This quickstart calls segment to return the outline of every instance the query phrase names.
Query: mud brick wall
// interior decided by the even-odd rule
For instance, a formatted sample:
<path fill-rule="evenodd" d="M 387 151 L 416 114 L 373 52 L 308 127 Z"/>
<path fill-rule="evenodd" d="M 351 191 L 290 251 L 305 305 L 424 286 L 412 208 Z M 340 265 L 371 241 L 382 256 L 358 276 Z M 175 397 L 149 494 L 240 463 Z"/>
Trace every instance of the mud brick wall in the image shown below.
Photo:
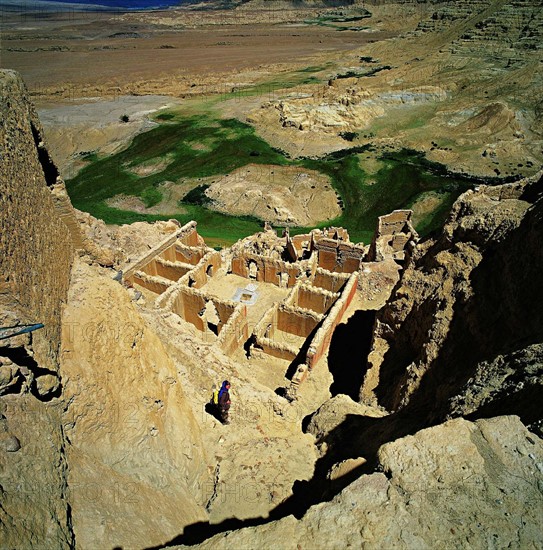
<path fill-rule="evenodd" d="M 169 282 L 147 274 L 147 273 L 141 271 L 137 271 L 131 278 L 133 282 L 150 291 L 154 293 L 159 295 L 163 293 L 169 289 L 173 284 L 173 282 Z"/>
<path fill-rule="evenodd" d="M 129 282 L 133 282 L 131 279 L 136 271 L 142 271 L 152 260 L 161 255 L 165 254 L 164 258 L 172 261 L 176 259 L 175 257 L 171 258 L 166 251 L 174 247 L 174 246 L 178 240 L 184 241 L 193 239 L 193 235 L 196 240 L 201 239 L 197 234 L 196 229 L 196 222 L 191 221 L 174 233 L 168 236 L 135 263 L 125 270 L 123 277 L 123 279 Z M 157 273 L 148 273 L 154 275 Z"/>
<path fill-rule="evenodd" d="M 181 244 L 191 247 L 200 247 L 205 246 L 205 242 L 203 238 L 197 233 L 196 228 L 197 224 L 195 221 L 191 221 L 182 228 L 179 234 L 178 239 Z"/>
<path fill-rule="evenodd" d="M 256 354 L 261 353 L 267 354 L 282 359 L 292 361 L 297 355 L 299 350 L 284 343 L 279 343 L 273 340 L 274 334 L 278 324 L 278 304 L 274 304 L 274 306 L 268 310 L 256 326 L 253 332 L 255 339 L 255 344 L 251 352 Z"/>
<path fill-rule="evenodd" d="M 255 262 L 257 269 L 256 281 L 260 282 L 264 282 L 273 284 L 277 286 L 282 286 L 281 277 L 281 273 L 288 273 L 288 278 L 287 287 L 293 287 L 296 283 L 298 279 L 304 272 L 306 265 L 299 263 L 289 263 L 271 258 L 252 254 L 242 254 L 235 256 L 232 260 L 232 273 L 249 279 L 251 262 Z"/>
<path fill-rule="evenodd" d="M 288 254 L 292 261 L 297 261 L 301 254 L 301 250 L 296 247 L 293 241 L 289 238 L 287 241 L 286 246 L 286 250 Z"/>
<path fill-rule="evenodd" d="M 289 237 L 287 240 L 287 250 L 294 261 L 301 259 L 305 251 L 311 251 L 311 234 L 303 234 L 301 235 L 297 235 L 291 238 Z M 306 248 L 304 249 L 303 243 L 306 243 Z"/>
<path fill-rule="evenodd" d="M 231 355 L 245 343 L 249 337 L 247 315 L 247 307 L 243 304 L 238 304 L 226 323 L 220 331 L 217 343 L 226 355 Z M 220 310 L 221 303 L 214 302 L 222 321 Z"/>
<path fill-rule="evenodd" d="M 157 275 L 168 279 L 173 281 L 177 281 L 189 271 L 192 269 L 192 266 L 178 262 L 173 262 L 165 260 L 158 256 L 154 262 Z"/>
<path fill-rule="evenodd" d="M 370 248 L 368 255 L 368 261 L 382 261 L 388 257 L 392 257 L 399 260 L 403 260 L 404 256 L 404 250 L 408 247 L 409 243 L 412 239 L 416 239 L 419 237 L 411 223 L 412 214 L 412 210 L 395 210 L 392 213 L 379 217 L 377 227 Z"/>
<path fill-rule="evenodd" d="M 343 273 L 333 273 L 321 268 L 317 268 L 313 282 L 313 285 L 335 293 L 341 291 L 347 282 L 351 274 Z"/>
<path fill-rule="evenodd" d="M 255 327 L 253 331 L 254 336 L 258 340 L 264 338 L 273 338 L 274 332 L 277 325 L 277 315 L 278 305 L 276 302 L 262 317 Z"/>
<path fill-rule="evenodd" d="M 238 304 L 234 302 L 230 302 L 222 301 L 214 298 L 211 300 L 215 306 L 218 315 L 220 320 L 219 333 L 222 329 L 228 322 L 230 318 L 233 314 Z"/>
<path fill-rule="evenodd" d="M 205 321 L 198 314 L 205 308 L 206 300 L 203 294 L 188 287 L 184 286 L 177 286 L 175 290 L 175 295 L 172 301 L 172 305 L 171 310 L 186 321 L 194 325 L 200 331 L 205 332 L 206 330 Z"/>
<path fill-rule="evenodd" d="M 365 253 L 365 249 L 361 246 L 346 242 L 326 238 L 322 238 L 314 244 L 318 254 L 318 267 L 325 269 L 332 272 L 347 273 L 351 273 L 359 269 L 360 262 Z"/>
<path fill-rule="evenodd" d="M 32 342 L 35 359 L 42 367 L 57 371 L 59 349 L 61 337 L 61 318 L 63 306 L 66 302 L 74 253 L 74 248 L 69 230 L 60 218 L 55 206 L 50 187 L 55 184 L 58 172 L 51 160 L 41 139 L 43 131 L 35 110 L 28 98 L 27 91 L 19 75 L 13 71 L 0 71 L 0 146 L 0 291 L 11 310 L 21 323 L 41 322 L 46 326 L 32 334 Z"/>
<path fill-rule="evenodd" d="M 301 285 L 298 290 L 297 295 L 297 306 L 301 308 L 308 309 L 323 314 L 327 312 L 338 298 L 339 294 L 329 292 L 305 285 Z"/>
<path fill-rule="evenodd" d="M 378 224 L 377 229 L 378 235 L 400 233 L 409 231 L 408 222 L 411 222 L 412 210 L 396 210 L 391 213 L 378 218 Z"/>
<path fill-rule="evenodd" d="M 277 311 L 277 322 L 275 326 L 281 331 L 299 336 L 306 337 L 310 335 L 322 319 L 322 316 L 308 310 L 302 310 L 288 306 L 284 304 L 280 304 Z"/>
<path fill-rule="evenodd" d="M 262 338 L 257 340 L 255 347 L 254 345 L 255 354 L 262 353 L 284 360 L 291 361 L 295 359 L 298 353 L 298 349 L 283 343 L 279 343 L 267 338 Z"/>
<path fill-rule="evenodd" d="M 306 359 L 306 363 L 310 369 L 314 367 L 322 356 L 327 353 L 334 330 L 339 323 L 343 314 L 354 298 L 357 288 L 358 276 L 358 272 L 354 272 L 351 276 L 342 293 L 334 305 L 313 339 L 310 343 Z"/>
<path fill-rule="evenodd" d="M 199 262 L 210 250 L 208 247 L 190 247 L 182 244 L 176 243 L 174 247 L 167 251 L 174 256 L 172 258 L 164 256 L 166 260 L 167 259 L 171 261 L 176 261 L 193 265 L 197 265 Z"/>
<path fill-rule="evenodd" d="M 197 266 L 196 266 L 179 280 L 179 283 L 194 288 L 199 289 L 206 285 L 208 281 L 216 272 L 221 266 L 221 257 L 219 252 L 212 250 L 201 259 Z"/>

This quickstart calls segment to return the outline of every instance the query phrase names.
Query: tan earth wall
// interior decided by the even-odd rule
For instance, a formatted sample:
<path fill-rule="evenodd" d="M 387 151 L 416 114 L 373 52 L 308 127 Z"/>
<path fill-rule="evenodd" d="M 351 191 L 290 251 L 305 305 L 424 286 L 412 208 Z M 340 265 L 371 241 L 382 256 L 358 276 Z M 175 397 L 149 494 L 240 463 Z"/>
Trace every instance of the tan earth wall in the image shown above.
<path fill-rule="evenodd" d="M 255 328 L 253 332 L 256 342 L 256 353 L 260 351 L 265 354 L 291 361 L 297 356 L 299 350 L 284 343 L 278 343 L 273 340 L 276 328 L 278 328 L 278 304 L 274 304 L 274 306 L 267 311 Z"/>
<path fill-rule="evenodd" d="M 249 279 L 249 263 L 252 261 L 256 263 L 258 269 L 256 281 L 260 282 L 264 282 L 273 284 L 277 286 L 281 286 L 280 273 L 287 273 L 289 275 L 287 287 L 292 287 L 297 283 L 297 278 L 303 271 L 303 267 L 299 263 L 291 264 L 283 261 L 256 255 L 249 254 L 236 256 L 232 260 L 232 273 Z"/>
<path fill-rule="evenodd" d="M 168 290 L 172 286 L 165 281 L 149 275 L 144 272 L 137 271 L 130 279 L 132 283 L 135 283 L 148 290 L 156 294 L 161 294 Z"/>
<path fill-rule="evenodd" d="M 220 253 L 216 251 L 212 251 L 207 254 L 200 261 L 197 266 L 190 271 L 179 280 L 179 284 L 190 286 L 190 287 L 199 289 L 206 285 L 210 276 L 207 275 L 208 268 L 212 267 L 212 272 L 215 273 L 221 266 L 221 258 Z"/>
<path fill-rule="evenodd" d="M 332 272 L 347 273 L 351 273 L 359 269 L 360 262 L 363 257 L 365 252 L 363 248 L 353 244 L 324 238 L 318 241 L 315 246 L 318 252 L 318 266 Z"/>
<path fill-rule="evenodd" d="M 337 299 L 339 294 L 332 293 L 305 286 L 301 286 L 298 291 L 297 296 L 297 305 L 302 308 L 309 309 L 318 313 L 325 314 L 332 306 Z"/>
<path fill-rule="evenodd" d="M 206 301 L 203 295 L 199 292 L 185 286 L 181 286 L 176 289 L 177 293 L 172 304 L 172 311 L 188 322 L 194 325 L 199 330 L 203 332 L 205 331 L 205 326 L 204 321 L 198 314 L 205 306 Z"/>
<path fill-rule="evenodd" d="M 310 335 L 322 319 L 322 316 L 309 311 L 304 311 L 286 306 L 284 304 L 280 304 L 277 311 L 277 323 L 275 326 L 282 331 L 299 336 L 306 337 Z"/>
<path fill-rule="evenodd" d="M 138 260 L 135 264 L 128 266 L 123 275 L 123 279 L 131 282 L 131 278 L 137 270 L 141 271 L 154 259 L 162 254 L 167 250 L 174 246 L 178 239 L 182 242 L 186 240 L 199 239 L 196 230 L 196 222 L 191 221 L 174 233 L 168 236 L 160 243 L 152 249 L 144 256 Z"/>
<path fill-rule="evenodd" d="M 0 294 L 9 294 L 9 307 L 21 323 L 43 323 L 46 327 L 33 333 L 32 343 L 36 361 L 43 367 L 57 372 L 62 309 L 67 299 L 74 249 L 68 228 L 59 218 L 48 184 L 53 185 L 56 181 L 47 181 L 57 170 L 45 164 L 46 174 L 38 156 L 38 144 L 35 139 L 44 134 L 33 105 L 29 102 L 26 89 L 19 75 L 12 71 L 1 71 L 0 76 L 0 136 L 1 150 L 0 167 Z"/>
<path fill-rule="evenodd" d="M 314 286 L 336 293 L 342 290 L 349 278 L 350 274 L 342 273 L 333 273 L 326 271 L 319 267 L 316 271 L 313 283 Z"/>
<path fill-rule="evenodd" d="M 243 304 L 238 304 L 226 323 L 219 332 L 219 336 L 217 343 L 226 355 L 231 355 L 245 343 L 249 337 L 247 317 L 247 307 Z M 218 312 L 222 304 L 214 302 Z M 220 311 L 218 316 L 221 316 Z"/>
<path fill-rule="evenodd" d="M 173 259 L 169 257 L 163 256 L 167 259 L 171 261 L 176 261 L 193 265 L 197 265 L 202 258 L 211 250 L 206 247 L 190 247 L 177 243 L 176 243 L 173 249 L 168 250 L 168 253 L 173 255 Z"/>
<path fill-rule="evenodd" d="M 291 361 L 295 359 L 298 353 L 298 350 L 285 344 L 280 344 L 270 339 L 266 338 L 262 338 L 257 341 L 258 347 L 261 348 L 262 352 L 268 355 L 289 361 Z"/>
<path fill-rule="evenodd" d="M 341 320 L 343 314 L 354 298 L 357 288 L 358 276 L 358 272 L 354 272 L 351 276 L 341 295 L 332 308 L 310 344 L 307 356 L 306 364 L 311 368 L 315 366 L 322 356 L 327 353 L 334 330 Z"/>
<path fill-rule="evenodd" d="M 379 216 L 377 230 L 378 235 L 399 233 L 401 232 L 405 232 L 407 223 L 411 221 L 412 211 L 410 210 L 396 210 L 391 213 L 380 217 Z"/>
<path fill-rule="evenodd" d="M 157 277 L 156 276 L 165 278 L 175 282 L 179 280 L 184 275 L 193 268 L 193 266 L 185 264 L 170 262 L 158 256 L 157 256 L 140 269 L 149 276 Z M 133 282 L 131 277 L 130 280 Z"/>

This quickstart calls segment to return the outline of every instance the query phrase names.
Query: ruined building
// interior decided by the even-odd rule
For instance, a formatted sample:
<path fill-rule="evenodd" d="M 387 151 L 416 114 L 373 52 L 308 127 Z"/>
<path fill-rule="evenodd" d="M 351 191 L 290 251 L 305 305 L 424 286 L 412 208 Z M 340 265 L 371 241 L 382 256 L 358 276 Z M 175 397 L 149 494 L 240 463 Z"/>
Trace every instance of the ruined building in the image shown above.
<path fill-rule="evenodd" d="M 196 328 L 202 339 L 231 355 L 245 347 L 249 358 L 267 355 L 288 362 L 291 375 L 290 395 L 295 394 L 297 387 L 327 353 L 334 330 L 357 294 L 371 302 L 368 280 L 386 265 L 396 274 L 407 253 L 418 237 L 411 223 L 411 211 L 399 210 L 379 218 L 377 230 L 370 246 L 351 242 L 346 229 L 333 227 L 291 237 L 287 228 L 281 237 L 267 224 L 264 232 L 243 239 L 223 254 L 208 247 L 197 231 L 195 222 L 188 223 L 151 250 L 124 271 L 123 280 L 126 285 L 146 294 L 159 308 L 173 313 Z M 380 292 L 390 292 L 396 278 L 385 279 Z"/>

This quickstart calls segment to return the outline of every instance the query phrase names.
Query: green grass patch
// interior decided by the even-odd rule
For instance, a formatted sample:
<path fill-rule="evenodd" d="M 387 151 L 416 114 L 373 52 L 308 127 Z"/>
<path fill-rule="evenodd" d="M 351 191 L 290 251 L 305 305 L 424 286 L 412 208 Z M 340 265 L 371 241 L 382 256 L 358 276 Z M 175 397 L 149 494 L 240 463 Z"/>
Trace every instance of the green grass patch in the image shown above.
<path fill-rule="evenodd" d="M 162 195 L 156 188 L 152 187 L 147 187 L 149 188 L 144 189 L 141 194 L 141 198 L 145 204 L 146 208 L 149 208 L 156 205 L 160 203 L 162 199 Z"/>
<path fill-rule="evenodd" d="M 127 149 L 114 155 L 96 161 L 83 168 L 75 178 L 67 181 L 67 187 L 74 205 L 78 208 L 84 203 L 102 201 L 121 193 L 140 197 L 145 200 L 153 201 L 157 196 L 155 188 L 164 181 L 176 181 L 182 178 L 194 178 L 225 174 L 249 163 L 276 164 L 286 164 L 288 159 L 276 152 L 263 140 L 256 135 L 252 127 L 235 119 L 214 121 L 208 118 L 194 116 L 161 125 L 145 133 L 137 135 Z M 135 168 L 167 157 L 169 162 L 163 169 L 147 176 L 139 177 L 124 167 Z M 198 150 L 192 146 L 203 143 L 206 147 L 202 150 Z"/>
<path fill-rule="evenodd" d="M 306 167 L 324 172 L 331 177 L 334 187 L 341 197 L 344 210 L 342 216 L 333 222 L 348 229 L 352 240 L 370 242 L 378 217 L 395 209 L 409 208 L 422 193 L 430 191 L 443 191 L 447 193 L 447 199 L 442 202 L 437 210 L 430 212 L 416 228 L 422 236 L 426 236 L 441 226 L 454 200 L 464 191 L 472 186 L 472 181 L 459 177 L 449 177 L 429 171 L 422 161 L 419 155 L 406 156 L 405 152 L 399 152 L 401 159 L 395 159 L 392 155 L 382 156 L 384 166 L 376 173 L 370 176 L 363 170 L 363 163 L 358 155 L 345 150 L 343 156 L 337 152 L 317 160 L 307 159 L 302 162 Z"/>
<path fill-rule="evenodd" d="M 348 230 L 353 241 L 370 242 L 378 217 L 395 209 L 409 207 L 425 192 L 436 191 L 444 194 L 437 208 L 423 217 L 417 228 L 423 236 L 439 227 L 456 197 L 474 182 L 448 174 L 445 168 L 429 161 L 420 153 L 404 150 L 381 156 L 382 166 L 375 174 L 365 172 L 362 153 L 376 155 L 371 145 L 357 146 L 334 152 L 317 159 L 291 159 L 281 149 L 275 149 L 255 134 L 254 128 L 235 119 L 219 119 L 210 114 L 186 116 L 179 112 L 170 111 L 159 114 L 164 118 L 159 126 L 136 136 L 125 150 L 106 158 L 95 157 L 76 177 L 66 182 L 73 205 L 111 224 L 121 224 L 139 221 L 154 221 L 174 217 L 184 224 L 192 219 L 198 222 L 199 232 L 218 246 L 230 244 L 261 229 L 263 223 L 255 218 L 230 216 L 205 208 L 209 201 L 203 184 L 188 192 L 181 202 L 179 212 L 163 216 L 124 211 L 107 206 L 106 200 L 119 194 L 139 196 L 148 208 L 161 202 L 160 184 L 164 182 L 220 176 L 251 163 L 301 166 L 327 174 L 340 197 L 344 211 L 340 217 L 320 225 L 341 225 Z M 162 169 L 146 176 L 137 176 L 133 170 L 153 163 L 161 167 L 160 160 L 168 159 Z M 292 229 L 293 235 L 311 228 Z"/>

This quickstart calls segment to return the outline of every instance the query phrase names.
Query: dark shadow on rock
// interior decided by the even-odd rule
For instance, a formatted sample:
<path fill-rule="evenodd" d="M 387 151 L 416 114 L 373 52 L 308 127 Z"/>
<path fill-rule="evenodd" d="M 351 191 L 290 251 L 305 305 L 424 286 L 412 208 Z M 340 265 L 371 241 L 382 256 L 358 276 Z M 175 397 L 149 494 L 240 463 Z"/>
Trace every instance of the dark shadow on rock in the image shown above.
<path fill-rule="evenodd" d="M 375 311 L 358 311 L 344 324 L 338 325 L 333 334 L 328 354 L 328 368 L 334 380 L 330 388 L 331 395 L 345 394 L 358 402 L 360 389 L 366 372 L 367 359 L 371 346 L 373 327 L 375 320 Z"/>
<path fill-rule="evenodd" d="M 490 363 L 500 356 L 508 356 L 535 344 L 543 342 L 543 286 L 540 281 L 543 270 L 543 255 L 541 251 L 541 236 L 543 232 L 543 197 L 525 213 L 517 228 L 485 245 L 482 260 L 470 273 L 471 291 L 466 301 L 457 296 L 449 329 L 436 357 L 423 375 L 417 390 L 409 399 L 409 405 L 427 409 L 431 421 L 441 422 L 449 415 L 460 415 L 463 411 L 451 409 L 451 399 L 463 394 L 483 362 Z M 429 334 L 438 308 L 434 298 L 428 298 L 408 315 L 383 360 L 376 394 L 379 404 L 390 410 L 397 410 L 401 397 L 400 393 L 406 379 L 406 366 L 420 358 L 424 344 L 429 342 Z M 480 413 L 484 415 L 517 414 L 524 423 L 534 422 L 538 413 L 531 404 L 543 401 L 543 388 L 536 386 L 529 392 L 530 402 L 522 399 L 524 374 L 522 367 L 517 367 L 515 375 L 519 377 L 515 399 L 509 388 L 503 391 L 498 388 L 490 401 L 486 399 Z M 474 412 L 471 417 L 476 418 L 478 412 Z"/>
<path fill-rule="evenodd" d="M 361 475 L 374 473 L 379 466 L 378 450 L 383 445 L 442 422 L 448 411 L 449 399 L 458 393 L 472 375 L 478 362 L 495 358 L 543 340 L 543 288 L 538 277 L 543 270 L 540 238 L 543 233 L 542 209 L 524 218 L 519 229 L 508 236 L 484 257 L 472 274 L 473 297 L 466 305 L 456 301 L 454 316 L 449 332 L 436 360 L 430 367 L 405 407 L 385 417 L 375 418 L 349 414 L 342 423 L 320 439 L 317 444 L 326 443 L 326 454 L 316 462 L 314 474 L 310 480 L 294 482 L 292 495 L 270 512 L 269 517 L 244 520 L 228 519 L 217 525 L 202 522 L 186 527 L 183 533 L 159 548 L 182 544 L 195 545 L 217 534 L 236 529 L 266 524 L 290 515 L 301 518 L 311 506 L 330 500 Z M 409 343 L 412 332 L 406 331 L 389 351 L 389 371 L 382 373 L 379 390 L 381 398 L 394 402 L 398 388 L 385 388 L 384 382 L 393 385 L 402 379 L 406 366 L 419 356 L 422 339 Z M 522 417 L 523 400 L 530 400 L 537 406 L 542 400 L 541 389 L 535 388 L 522 395 L 502 396 L 477 412 L 495 415 L 514 413 Z M 436 305 L 431 298 L 411 314 L 409 321 L 415 334 L 424 335 L 436 310 Z M 363 456 L 367 462 L 341 478 L 331 481 L 327 474 L 333 465 L 344 460 Z M 516 251 L 526 249 L 522 261 L 516 259 Z M 309 424 L 310 416 L 303 419 L 304 428 Z M 427 320 L 419 322 L 418 315 Z"/>
<path fill-rule="evenodd" d="M 25 367 L 33 373 L 34 381 L 30 387 L 30 391 L 34 397 L 43 402 L 48 402 L 62 395 L 62 386 L 60 380 L 57 388 L 46 395 L 40 395 L 36 386 L 35 378 L 45 375 L 52 375 L 58 378 L 58 373 L 44 368 L 40 367 L 33 357 L 28 353 L 27 348 L 22 347 L 0 347 L 0 356 L 7 357 L 18 367 Z M 18 388 L 17 392 L 21 390 L 23 379 L 21 375 L 20 380 L 20 384 L 16 384 Z"/>
<path fill-rule="evenodd" d="M 424 426 L 424 415 L 417 414 L 412 410 L 405 410 L 396 414 L 381 418 L 366 417 L 350 414 L 343 422 L 317 443 L 328 443 L 328 452 L 317 461 L 312 479 L 305 481 L 296 481 L 293 486 L 293 494 L 271 511 L 268 518 L 257 517 L 244 520 L 233 518 L 212 525 L 207 522 L 200 522 L 186 527 L 183 532 L 164 545 L 152 547 L 146 550 L 156 550 L 178 545 L 185 545 L 189 546 L 199 544 L 215 535 L 229 531 L 266 524 L 291 515 L 299 519 L 303 517 L 309 508 L 316 504 L 330 500 L 361 475 L 374 472 L 378 463 L 377 454 L 379 447 L 385 443 L 414 433 Z M 332 481 L 327 476 L 330 469 L 336 462 L 362 456 L 368 461 L 340 478 Z"/>
<path fill-rule="evenodd" d="M 291 362 L 284 377 L 291 381 L 298 368 L 302 364 L 306 361 L 307 354 L 310 344 L 314 337 L 316 333 L 322 325 L 324 321 L 320 321 L 315 327 L 305 340 L 299 351 L 297 357 Z"/>
<path fill-rule="evenodd" d="M 220 422 L 222 422 L 219 408 L 214 404 L 210 402 L 207 402 L 205 406 L 205 412 L 213 417 Z"/>

